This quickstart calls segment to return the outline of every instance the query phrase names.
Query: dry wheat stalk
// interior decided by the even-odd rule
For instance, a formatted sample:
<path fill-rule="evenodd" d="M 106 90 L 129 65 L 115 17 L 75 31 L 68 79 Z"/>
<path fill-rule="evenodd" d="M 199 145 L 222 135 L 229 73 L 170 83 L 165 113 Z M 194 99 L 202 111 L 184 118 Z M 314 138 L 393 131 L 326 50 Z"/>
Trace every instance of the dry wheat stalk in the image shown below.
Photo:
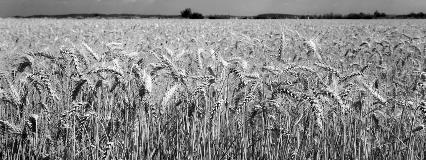
<path fill-rule="evenodd" d="M 426 43 L 424 43 L 423 46 L 423 55 L 426 55 Z"/>
<path fill-rule="evenodd" d="M 280 37 L 281 43 L 278 53 L 279 55 L 277 56 L 278 60 L 282 60 L 282 58 L 284 54 L 284 49 L 286 45 L 285 39 L 284 32 L 282 32 Z"/>
<path fill-rule="evenodd" d="M 231 58 L 227 61 L 230 63 L 236 63 L 240 65 L 244 70 L 247 70 L 249 66 L 248 62 L 242 58 L 240 57 L 235 57 Z"/>
<path fill-rule="evenodd" d="M 35 114 L 31 114 L 28 118 L 27 124 L 31 131 L 33 132 L 37 132 L 38 128 L 37 125 L 38 127 L 38 122 L 39 116 Z"/>
<path fill-rule="evenodd" d="M 417 109 L 421 111 L 422 115 L 423 123 L 426 123 L 426 102 L 425 101 L 421 101 L 418 106 Z"/>
<path fill-rule="evenodd" d="M 17 70 L 15 71 L 20 72 L 22 72 L 26 69 L 24 68 L 31 67 L 34 63 L 34 58 L 32 56 L 28 55 L 24 55 L 20 57 L 20 62 L 18 63 Z"/>
<path fill-rule="evenodd" d="M 197 86 L 193 92 L 192 96 L 194 99 L 200 95 L 202 95 L 205 100 L 207 96 L 208 95 L 206 95 L 208 87 L 210 86 L 210 83 L 206 82 L 200 82 L 202 83 L 198 83 Z"/>
<path fill-rule="evenodd" d="M 213 66 L 209 65 L 207 68 L 208 73 L 211 77 L 212 76 L 216 78 L 217 76 L 214 70 L 215 70 L 215 66 Z"/>
<path fill-rule="evenodd" d="M 109 42 L 111 43 L 107 43 L 106 46 L 108 49 L 108 50 L 113 51 L 118 51 L 116 50 L 120 51 L 124 50 L 124 44 L 116 42 Z"/>
<path fill-rule="evenodd" d="M 340 72 L 335 68 L 325 64 L 319 63 L 314 63 L 314 65 L 319 67 L 320 68 L 324 69 L 330 72 L 331 72 L 337 76 L 340 77 Z"/>
<path fill-rule="evenodd" d="M 171 58 L 175 57 L 174 50 L 173 52 L 170 48 L 166 47 L 165 46 L 166 54 L 169 55 L 167 56 Z"/>
<path fill-rule="evenodd" d="M 141 54 L 138 52 L 131 52 L 129 53 L 125 53 L 124 55 L 131 59 L 132 60 L 133 60 L 139 56 Z"/>
<path fill-rule="evenodd" d="M 175 84 L 170 88 L 169 88 L 165 94 L 164 93 L 163 99 L 161 104 L 163 108 L 165 108 L 176 91 L 179 89 L 180 85 L 181 84 L 177 83 Z"/>
<path fill-rule="evenodd" d="M 106 72 L 121 76 L 124 76 L 124 73 L 118 68 L 113 66 L 101 67 L 99 66 L 95 68 L 91 71 L 89 71 L 89 74 L 94 74 L 99 73 Z"/>
<path fill-rule="evenodd" d="M 197 51 L 197 66 L 199 70 L 199 71 L 203 71 L 204 67 L 203 62 L 203 57 L 202 55 L 203 49 L 199 48 Z"/>
<path fill-rule="evenodd" d="M 203 76 L 191 76 L 187 77 L 190 78 L 196 81 L 207 82 L 212 83 L 214 82 L 216 78 L 214 76 L 210 75 L 205 75 Z"/>
<path fill-rule="evenodd" d="M 183 73 L 181 69 L 180 71 L 171 60 L 165 56 L 164 56 L 160 54 L 157 55 L 155 52 L 151 52 L 155 57 L 167 66 L 171 73 L 170 73 L 173 77 L 177 78 L 180 77 L 178 78 L 186 77 L 186 74 Z"/>
<path fill-rule="evenodd" d="M 335 100 L 339 106 L 340 107 L 342 108 L 342 112 L 344 112 L 348 111 L 349 107 L 349 106 L 344 103 L 340 95 L 338 90 L 336 89 L 326 88 L 324 92 L 322 93 L 324 94 L 331 98 Z"/>
<path fill-rule="evenodd" d="M 76 85 L 73 91 L 72 92 L 71 96 L 72 100 L 76 100 L 76 99 L 78 95 L 82 89 L 84 84 L 88 81 L 84 76 L 83 78 L 79 79 L 79 80 Z"/>
<path fill-rule="evenodd" d="M 354 72 L 341 78 L 339 80 L 338 84 L 341 84 L 349 81 L 354 78 L 358 76 L 360 76 L 363 74 L 359 72 Z"/>
<path fill-rule="evenodd" d="M 316 74 L 317 74 L 317 71 L 311 67 L 307 66 L 295 65 L 297 66 L 295 66 L 291 68 L 290 69 L 290 70 L 294 70 L 298 69 L 309 72 Z M 285 71 L 284 68 L 283 71 Z"/>
<path fill-rule="evenodd" d="M 161 70 L 166 68 L 167 66 L 165 64 L 161 63 L 151 63 L 148 65 L 152 68 L 151 69 L 150 75 L 153 76 L 157 75 L 157 72 Z"/>
<path fill-rule="evenodd" d="M 219 53 L 218 58 L 219 62 L 225 67 L 228 67 L 229 65 L 229 63 L 223 59 L 223 58 Z"/>
<path fill-rule="evenodd" d="M 35 86 L 39 93 L 43 92 L 42 91 L 42 89 L 37 86 L 39 86 L 43 87 L 48 93 L 48 95 L 52 98 L 57 101 L 60 101 L 61 99 L 52 85 L 52 83 L 48 76 L 49 75 L 39 74 L 28 74 L 27 77 L 28 80 Z"/>
<path fill-rule="evenodd" d="M 224 100 L 223 99 L 219 99 L 214 105 L 211 110 L 210 114 L 210 118 L 209 119 L 211 123 L 215 115 L 217 110 L 224 104 Z"/>
<path fill-rule="evenodd" d="M 12 98 L 14 104 L 17 105 L 21 104 L 20 97 L 20 95 L 18 91 L 15 86 L 8 77 L 4 77 L 5 80 L 8 86 L 8 90 L 9 94 Z"/>
<path fill-rule="evenodd" d="M 281 70 L 280 70 L 273 66 L 264 66 L 261 68 L 265 71 L 269 71 L 267 72 L 274 74 L 272 75 L 277 75 L 281 74 Z"/>
<path fill-rule="evenodd" d="M 58 101 L 62 100 L 61 99 L 58 94 L 57 95 L 56 89 L 54 89 L 53 85 L 52 85 L 50 80 L 45 78 L 44 80 L 43 78 L 43 83 L 48 92 L 48 95 L 54 99 L 54 100 Z"/>
<path fill-rule="evenodd" d="M 184 49 L 183 49 L 177 54 L 176 54 L 174 58 L 177 60 L 178 60 L 186 54 L 186 50 Z"/>
<path fill-rule="evenodd" d="M 81 66 L 82 66 L 79 61 L 79 60 L 75 55 L 71 55 L 72 59 L 72 62 L 78 74 L 81 75 L 83 74 L 83 70 Z"/>
<path fill-rule="evenodd" d="M 382 103 L 384 104 L 388 101 L 378 93 L 370 86 L 363 80 L 359 77 L 356 77 L 358 82 L 366 89 L 376 98 Z"/>
<path fill-rule="evenodd" d="M 48 52 L 32 52 L 28 54 L 32 54 L 32 55 L 41 57 L 52 60 L 58 59 L 56 57 L 52 55 Z"/>
<path fill-rule="evenodd" d="M 246 78 L 244 70 L 241 69 L 237 67 L 232 67 L 234 68 L 230 68 L 230 73 L 232 73 L 242 82 L 243 82 L 244 85 L 247 85 L 249 83 L 249 79 Z"/>
<path fill-rule="evenodd" d="M 20 134 L 22 133 L 22 129 L 18 126 L 12 124 L 7 121 L 0 120 L 0 133 L 5 134 Z"/>
<path fill-rule="evenodd" d="M 411 132 L 414 133 L 418 132 L 424 129 L 425 127 L 425 125 L 424 124 L 420 124 L 420 125 L 412 129 Z"/>
<path fill-rule="evenodd" d="M 308 49 L 308 53 L 313 53 L 320 62 L 322 61 L 322 57 L 318 52 L 317 46 L 314 41 L 314 39 L 309 39 L 311 40 L 305 41 L 305 45 L 306 45 Z"/>
<path fill-rule="evenodd" d="M 218 56 L 218 53 L 216 52 L 214 51 L 216 50 L 210 49 L 209 52 L 212 59 L 216 61 Z"/>
<path fill-rule="evenodd" d="M 152 83 L 152 79 L 151 75 L 146 72 L 146 67 L 144 70 L 143 68 L 141 75 L 142 73 L 142 78 L 144 83 L 145 89 L 149 92 L 147 93 L 152 93 L 152 89 L 153 85 Z"/>
<path fill-rule="evenodd" d="M 247 93 L 243 99 L 239 104 L 238 102 L 237 111 L 238 111 L 242 108 L 240 107 L 244 107 L 246 106 L 251 102 L 257 98 L 255 94 L 254 95 L 254 91 L 250 91 L 252 92 Z"/>
<path fill-rule="evenodd" d="M 3 95 L 7 92 L 5 91 L 4 91 L 1 87 L 0 90 L 0 95 L 3 96 L 5 96 Z"/>
<path fill-rule="evenodd" d="M 316 123 L 318 126 L 320 130 L 320 131 L 324 131 L 323 121 L 324 119 L 324 113 L 322 105 L 320 105 L 318 100 L 316 99 L 314 99 L 312 105 L 312 106 L 314 110 L 315 119 Z"/>
<path fill-rule="evenodd" d="M 82 42 L 82 44 L 85 48 L 88 52 L 89 50 L 89 52 L 96 60 L 100 60 L 100 59 L 99 55 L 92 50 L 93 49 L 89 47 L 91 46 L 89 46 L 84 42 Z"/>

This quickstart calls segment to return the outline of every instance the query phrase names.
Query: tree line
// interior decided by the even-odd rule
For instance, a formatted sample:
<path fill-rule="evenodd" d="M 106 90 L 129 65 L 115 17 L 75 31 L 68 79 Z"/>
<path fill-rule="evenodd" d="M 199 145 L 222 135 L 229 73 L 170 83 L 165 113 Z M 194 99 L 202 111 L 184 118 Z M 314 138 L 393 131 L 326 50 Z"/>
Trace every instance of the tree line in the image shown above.
<path fill-rule="evenodd" d="M 426 16 L 423 12 L 413 13 L 402 15 L 389 15 L 383 12 L 376 11 L 372 14 L 368 13 L 362 13 L 364 12 L 356 13 L 351 13 L 344 15 L 331 13 L 319 15 L 305 15 L 299 16 L 296 18 L 305 19 L 353 19 L 422 19 L 426 18 Z"/>
<path fill-rule="evenodd" d="M 192 12 L 191 8 L 187 8 L 181 12 L 181 18 L 198 19 L 202 19 L 206 18 L 211 19 L 229 19 L 233 18 L 248 19 L 425 19 L 426 15 L 422 12 L 406 14 L 407 15 L 389 15 L 383 12 L 375 11 L 373 14 L 360 12 L 361 13 L 352 13 L 344 15 L 340 14 L 331 13 L 314 15 L 301 15 L 281 14 L 277 14 L 273 13 L 269 14 L 261 14 L 254 16 L 242 16 L 220 15 L 215 15 L 203 16 L 203 14 L 196 12 Z"/>
<path fill-rule="evenodd" d="M 371 14 L 362 12 L 358 13 L 352 13 L 344 15 L 340 14 L 331 13 L 314 15 L 303 15 L 281 14 L 272 13 L 268 14 L 261 14 L 254 16 L 244 16 L 222 15 L 209 15 L 205 16 L 201 13 L 192 11 L 191 8 L 186 8 L 180 12 L 180 15 L 152 15 L 130 14 L 100 14 L 96 13 L 86 14 L 75 14 L 53 15 L 43 15 L 21 16 L 16 16 L 13 18 L 55 18 L 59 19 L 66 18 L 74 18 L 78 19 L 95 18 L 99 19 L 102 18 L 111 18 L 132 19 L 145 18 L 176 19 L 180 18 L 197 19 L 254 19 L 426 19 L 426 14 L 422 12 L 405 14 L 406 15 L 389 15 L 385 13 L 377 11 Z"/>

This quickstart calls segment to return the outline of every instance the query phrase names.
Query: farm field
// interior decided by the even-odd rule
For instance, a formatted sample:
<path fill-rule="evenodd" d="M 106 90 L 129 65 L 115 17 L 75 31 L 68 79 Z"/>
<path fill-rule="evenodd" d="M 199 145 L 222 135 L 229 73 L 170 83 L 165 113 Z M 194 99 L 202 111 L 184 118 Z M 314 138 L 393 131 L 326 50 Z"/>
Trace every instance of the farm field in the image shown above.
<path fill-rule="evenodd" d="M 106 20 L 0 19 L 0 159 L 344 159 L 426 159 L 425 125 L 426 121 L 426 20 L 154 20 Z"/>

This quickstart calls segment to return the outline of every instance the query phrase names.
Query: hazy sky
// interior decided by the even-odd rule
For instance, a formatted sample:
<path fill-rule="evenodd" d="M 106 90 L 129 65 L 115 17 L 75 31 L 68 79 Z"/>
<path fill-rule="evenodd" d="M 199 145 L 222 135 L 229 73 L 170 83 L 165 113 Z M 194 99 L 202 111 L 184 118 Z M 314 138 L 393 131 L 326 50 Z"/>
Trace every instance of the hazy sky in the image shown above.
<path fill-rule="evenodd" d="M 204 14 L 222 14 L 245 15 L 254 15 L 262 13 L 278 13 L 301 14 L 308 14 L 327 13 L 331 12 L 338 13 L 361 12 L 373 12 L 377 10 L 388 13 L 404 14 L 411 12 L 426 12 L 426 0 L 0 0 L 0 16 L 28 15 L 41 14 L 58 14 L 81 13 L 127 13 L 150 14 L 179 14 L 180 10 L 186 8 L 190 8 L 194 11 L 200 12 Z"/>

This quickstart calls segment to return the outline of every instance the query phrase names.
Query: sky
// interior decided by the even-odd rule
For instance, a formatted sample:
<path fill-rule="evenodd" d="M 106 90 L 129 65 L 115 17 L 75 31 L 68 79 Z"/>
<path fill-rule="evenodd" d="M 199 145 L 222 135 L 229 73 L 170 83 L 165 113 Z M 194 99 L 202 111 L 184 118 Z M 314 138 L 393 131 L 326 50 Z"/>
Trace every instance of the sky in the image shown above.
<path fill-rule="evenodd" d="M 46 14 L 94 13 L 124 13 L 147 14 L 155 14 L 176 15 L 180 14 L 180 11 L 186 8 L 190 8 L 195 12 L 199 12 L 206 15 L 215 14 L 248 15 L 249 16 L 264 13 L 308 14 L 339 13 L 343 14 L 364 12 L 371 13 L 376 10 L 390 14 L 406 14 L 412 12 L 422 12 L 426 13 L 426 0 L 0 0 L 0 17 L 14 16 L 18 15 L 22 16 Z"/>

